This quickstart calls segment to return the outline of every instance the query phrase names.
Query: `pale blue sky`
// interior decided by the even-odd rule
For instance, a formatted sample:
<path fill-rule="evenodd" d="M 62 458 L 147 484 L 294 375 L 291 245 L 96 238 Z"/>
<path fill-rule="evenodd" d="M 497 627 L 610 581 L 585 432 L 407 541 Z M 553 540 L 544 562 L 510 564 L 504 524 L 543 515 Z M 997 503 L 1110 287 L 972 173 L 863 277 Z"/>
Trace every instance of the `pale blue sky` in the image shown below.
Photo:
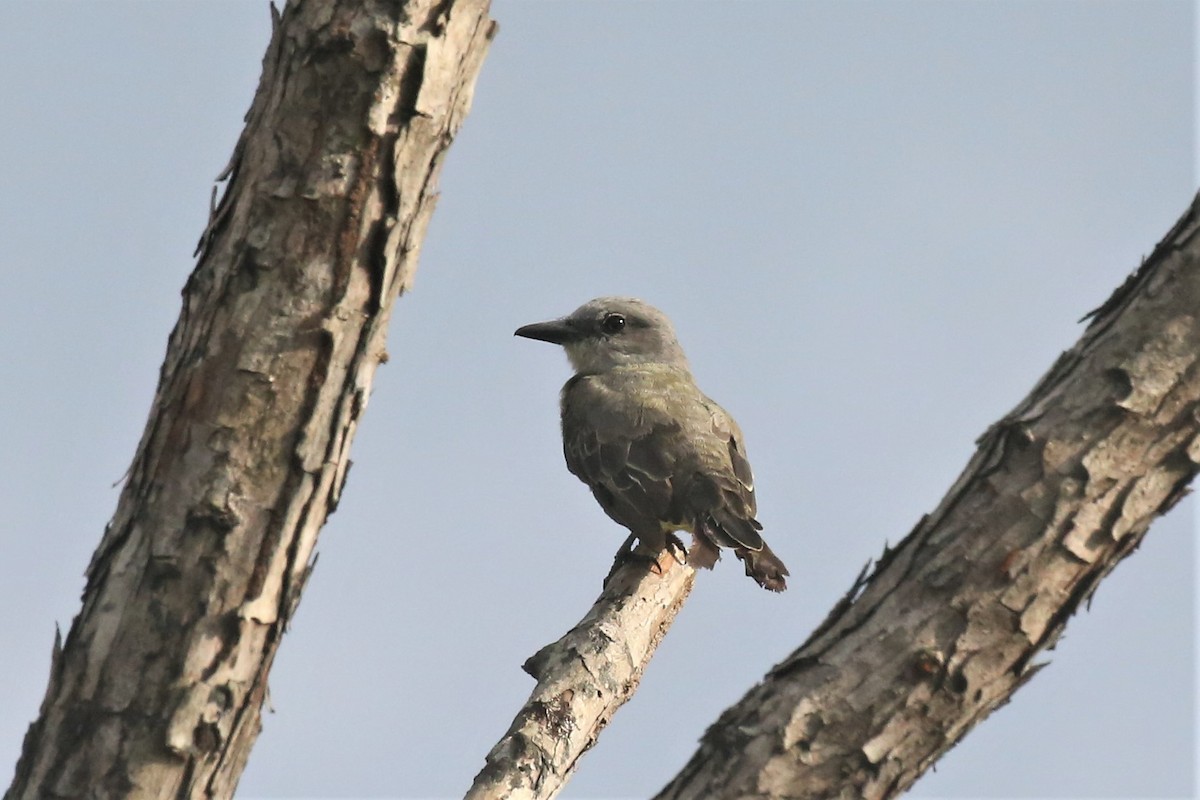
<path fill-rule="evenodd" d="M 731 563 L 703 576 L 636 695 L 584 759 L 564 798 L 649 796 L 677 771 L 713 718 L 807 635 L 864 564 L 938 502 L 987 425 L 1011 407 L 1082 330 L 1074 321 L 1103 300 L 1177 218 L 1194 192 L 1194 15 L 1190 2 L 542 2 L 497 0 L 492 13 L 501 23 L 464 130 L 450 154 L 415 290 L 398 304 L 385 366 L 356 442 L 349 486 L 322 539 L 320 563 L 272 673 L 272 709 L 241 786 L 245 797 L 460 796 L 532 686 L 518 665 L 585 612 L 623 535 L 562 465 L 555 403 L 568 366 L 555 349 L 511 337 L 517 325 L 562 314 L 597 294 L 638 294 L 672 314 L 701 385 L 740 419 L 755 469 L 765 532 L 794 575 L 787 595 L 762 593 Z M 0 95 L 4 110 L 0 224 L 3 358 L 0 562 L 0 760 L 11 766 L 43 694 L 54 625 L 70 626 L 87 566 L 139 437 L 216 174 L 224 166 L 256 84 L 270 21 L 263 2 L 17 3 L 0 3 Z M 1195 749 L 1195 539 L 1189 502 L 1161 522 L 1075 621 L 1043 672 L 917 785 L 918 797 L 1190 797 Z"/>

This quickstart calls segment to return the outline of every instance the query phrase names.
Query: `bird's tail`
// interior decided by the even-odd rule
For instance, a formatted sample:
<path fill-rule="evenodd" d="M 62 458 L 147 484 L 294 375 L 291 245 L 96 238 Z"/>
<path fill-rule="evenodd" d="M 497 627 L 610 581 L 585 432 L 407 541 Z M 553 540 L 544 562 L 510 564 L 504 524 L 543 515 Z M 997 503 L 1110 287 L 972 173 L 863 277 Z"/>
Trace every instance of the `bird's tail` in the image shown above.
<path fill-rule="evenodd" d="M 744 563 L 746 575 L 752 578 L 763 588 L 776 592 L 782 592 L 787 588 L 785 579 L 789 572 L 783 563 L 764 542 L 761 549 L 756 551 L 741 547 L 734 548 L 735 555 Z"/>
<path fill-rule="evenodd" d="M 754 579 L 761 587 L 776 592 L 783 592 L 786 588 L 786 577 L 790 574 L 783 563 L 759 537 L 761 547 L 754 549 L 732 542 L 727 545 L 732 548 L 737 558 L 744 563 L 746 575 Z M 712 528 L 702 522 L 694 531 L 694 542 L 688 553 L 688 563 L 694 568 L 712 569 L 720 555 L 719 539 L 712 534 Z"/>

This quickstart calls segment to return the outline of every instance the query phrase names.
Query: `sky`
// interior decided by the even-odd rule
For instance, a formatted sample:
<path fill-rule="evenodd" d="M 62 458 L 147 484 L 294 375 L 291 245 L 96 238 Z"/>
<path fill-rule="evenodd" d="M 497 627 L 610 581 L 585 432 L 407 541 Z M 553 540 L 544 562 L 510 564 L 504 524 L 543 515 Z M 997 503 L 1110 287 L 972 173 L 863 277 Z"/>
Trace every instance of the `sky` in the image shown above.
<path fill-rule="evenodd" d="M 704 574 L 638 690 L 586 756 L 563 798 L 649 797 L 689 758 L 707 724 L 806 637 L 866 563 L 935 505 L 970 456 L 975 438 L 1014 405 L 1083 329 L 1076 321 L 1103 301 L 1177 219 L 1195 192 L 1195 23 L 1191 2 L 668 2 L 495 0 L 499 30 L 477 87 L 474 109 L 449 155 L 414 290 L 399 301 L 340 507 L 321 535 L 319 563 L 271 675 L 270 706 L 239 797 L 460 797 L 533 685 L 519 664 L 586 613 L 623 535 L 561 463 L 556 394 L 569 369 L 556 348 L 511 336 L 518 325 L 562 315 L 597 294 L 638 295 L 672 315 L 701 386 L 739 419 L 754 469 L 765 536 L 793 572 L 787 594 L 761 592 L 731 560 Z M 270 31 L 265 2 L 43 2 L 0 3 L 0 171 L 0 338 L 0 421 L 6 457 L 0 460 L 0 636 L 0 761 L 12 765 L 43 695 L 56 623 L 65 631 L 77 610 L 84 572 L 140 436 L 214 183 L 239 133 Z M 1190 500 L 1154 526 L 1141 549 L 1105 581 L 1034 680 L 919 781 L 911 797 L 1191 797 L 1196 791 L 1196 528 Z"/>

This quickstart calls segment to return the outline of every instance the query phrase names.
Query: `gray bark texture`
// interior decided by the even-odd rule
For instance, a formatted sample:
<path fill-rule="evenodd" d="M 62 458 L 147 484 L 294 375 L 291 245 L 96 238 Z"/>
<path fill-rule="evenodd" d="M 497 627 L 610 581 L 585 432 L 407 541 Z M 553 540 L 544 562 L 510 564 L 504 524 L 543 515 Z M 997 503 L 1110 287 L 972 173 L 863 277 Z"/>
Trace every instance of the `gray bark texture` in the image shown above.
<path fill-rule="evenodd" d="M 617 709 L 632 696 L 650 659 L 692 589 L 695 575 L 691 568 L 677 563 L 665 552 L 653 572 L 642 562 L 626 563 L 611 576 L 599 598 L 582 620 L 559 640 L 545 647 L 525 662 L 524 668 L 538 683 L 503 738 L 494 746 L 464 800 L 539 800 L 556 796 L 573 773 L 581 756 L 592 746 Z"/>
<path fill-rule="evenodd" d="M 900 794 L 943 754 L 1038 671 L 1037 655 L 1056 642 L 1070 616 L 1091 597 L 1101 579 L 1137 548 L 1152 521 L 1184 496 L 1200 460 L 1200 195 L 1141 267 L 1093 314 L 1080 342 L 1060 357 L 1025 400 L 982 435 L 975 454 L 939 506 L 857 583 L 810 638 L 716 721 L 679 775 L 657 796 L 658 800 L 709 800 L 761 798 L 889 798 Z"/>
<path fill-rule="evenodd" d="M 393 303 L 412 281 L 444 154 L 468 111 L 475 81 L 494 30 L 486 0 L 298 0 L 278 14 L 247 124 L 223 177 L 229 182 L 200 242 L 198 263 L 183 291 L 183 310 L 169 341 L 153 406 L 116 509 L 89 567 L 81 611 L 53 655 L 49 685 L 39 715 L 27 734 L 7 800 L 58 798 L 230 798 L 261 726 L 268 671 L 311 568 L 317 534 L 338 501 L 349 464 L 348 451 L 378 363 L 385 359 L 385 332 Z"/>

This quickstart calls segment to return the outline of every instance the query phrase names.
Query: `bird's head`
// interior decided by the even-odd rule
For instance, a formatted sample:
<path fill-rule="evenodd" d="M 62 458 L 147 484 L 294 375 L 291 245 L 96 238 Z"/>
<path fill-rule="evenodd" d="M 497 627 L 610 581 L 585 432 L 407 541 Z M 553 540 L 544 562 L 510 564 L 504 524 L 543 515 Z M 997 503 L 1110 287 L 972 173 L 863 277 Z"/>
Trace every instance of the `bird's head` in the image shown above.
<path fill-rule="evenodd" d="M 564 318 L 527 325 L 516 330 L 515 335 L 562 345 L 576 373 L 595 373 L 632 364 L 659 363 L 687 369 L 687 362 L 668 317 L 659 310 L 636 298 L 604 297 L 589 301 Z"/>

